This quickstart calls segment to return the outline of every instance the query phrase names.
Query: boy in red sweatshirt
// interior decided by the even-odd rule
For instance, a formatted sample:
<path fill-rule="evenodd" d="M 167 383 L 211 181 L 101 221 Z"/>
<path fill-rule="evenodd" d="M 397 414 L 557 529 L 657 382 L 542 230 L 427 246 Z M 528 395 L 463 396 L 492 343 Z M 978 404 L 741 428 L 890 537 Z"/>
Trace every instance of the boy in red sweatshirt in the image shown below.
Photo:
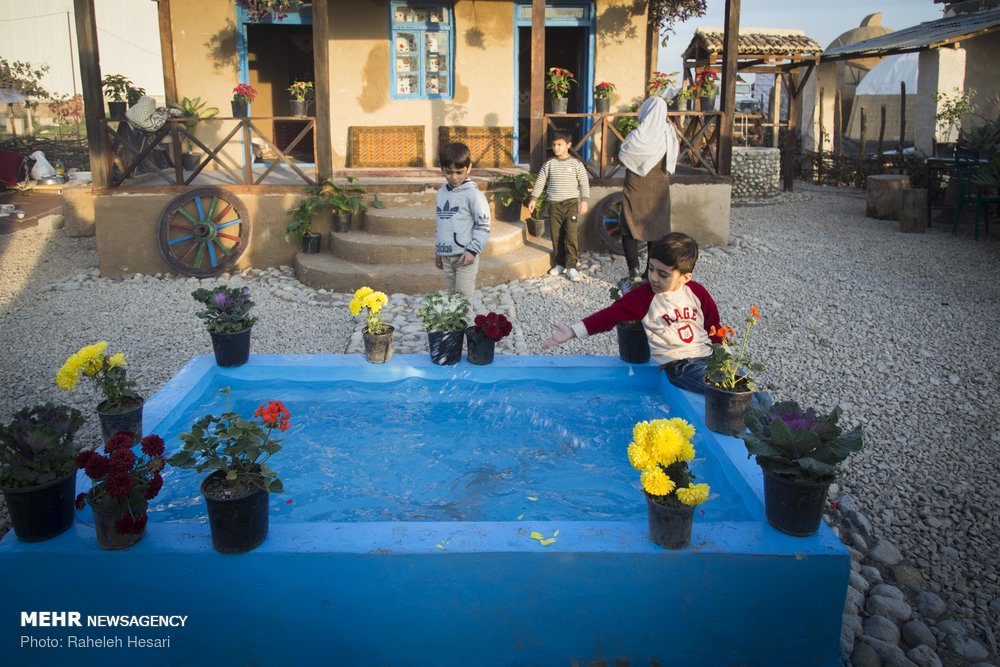
<path fill-rule="evenodd" d="M 720 326 L 717 306 L 708 292 L 702 285 L 692 280 L 692 273 L 698 257 L 698 247 L 694 239 L 684 233 L 674 232 L 650 245 L 648 282 L 636 287 L 609 307 L 596 312 L 573 325 L 554 324 L 555 333 L 542 345 L 546 349 L 570 340 L 612 330 L 619 322 L 641 320 L 648 338 L 652 358 L 660 364 L 674 385 L 689 391 L 704 393 L 704 380 L 707 363 L 712 351 L 708 342 L 718 343 L 722 341 L 708 331 Z"/>

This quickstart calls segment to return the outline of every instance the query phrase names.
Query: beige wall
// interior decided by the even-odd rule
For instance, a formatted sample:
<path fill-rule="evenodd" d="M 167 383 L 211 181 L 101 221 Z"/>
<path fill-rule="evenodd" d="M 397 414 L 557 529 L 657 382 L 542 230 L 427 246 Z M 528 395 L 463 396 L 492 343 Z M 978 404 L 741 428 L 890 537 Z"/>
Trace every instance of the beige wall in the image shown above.
<path fill-rule="evenodd" d="M 606 81 L 616 84 L 616 91 L 612 98 L 611 110 L 622 110 L 630 104 L 641 102 L 645 96 L 645 52 L 646 34 L 645 3 L 637 3 L 630 0 L 596 0 L 594 83 Z"/>
<path fill-rule="evenodd" d="M 966 90 L 970 88 L 975 90 L 977 94 L 972 101 L 980 114 L 988 118 L 995 118 L 998 110 L 990 104 L 1000 96 L 1000 67 L 996 67 L 1000 60 L 1000 33 L 994 32 L 989 34 L 961 42 L 967 53 L 965 86 Z M 982 121 L 971 119 L 971 125 Z"/>

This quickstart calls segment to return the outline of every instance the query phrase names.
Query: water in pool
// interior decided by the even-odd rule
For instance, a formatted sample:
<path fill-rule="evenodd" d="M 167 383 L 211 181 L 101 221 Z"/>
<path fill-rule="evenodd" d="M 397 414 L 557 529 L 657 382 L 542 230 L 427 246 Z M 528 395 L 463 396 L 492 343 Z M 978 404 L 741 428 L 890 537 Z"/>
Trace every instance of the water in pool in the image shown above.
<path fill-rule="evenodd" d="M 367 383 L 350 381 L 302 382 L 269 379 L 267 383 L 230 381 L 206 388 L 196 400 L 164 422 L 159 432 L 171 453 L 180 447 L 178 436 L 202 415 L 224 413 L 227 401 L 217 390 L 229 384 L 233 409 L 248 417 L 266 400 L 281 400 L 292 413 L 292 427 L 281 435 L 283 448 L 269 462 L 283 480 L 285 493 L 271 495 L 272 522 L 412 521 L 633 520 L 647 516 L 637 472 L 627 463 L 626 450 L 636 421 L 674 416 L 653 383 L 601 382 L 570 384 L 530 380 L 479 382 L 457 379 L 442 381 L 411 377 L 393 382 Z M 198 484 L 207 473 L 167 468 L 164 489 L 150 508 L 152 521 L 207 519 Z M 736 493 L 725 491 L 726 481 L 719 464 L 707 457 L 700 433 L 694 441 L 700 457 L 691 465 L 699 481 L 711 484 L 715 497 L 699 509 L 698 521 L 741 520 L 747 515 Z"/>

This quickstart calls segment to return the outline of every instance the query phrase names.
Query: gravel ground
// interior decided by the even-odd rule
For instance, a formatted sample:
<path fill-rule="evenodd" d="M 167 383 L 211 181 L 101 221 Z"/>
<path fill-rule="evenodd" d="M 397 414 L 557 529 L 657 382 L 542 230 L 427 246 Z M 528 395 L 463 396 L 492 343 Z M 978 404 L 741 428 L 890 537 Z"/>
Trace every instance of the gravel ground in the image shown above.
<path fill-rule="evenodd" d="M 803 194 L 776 204 L 733 208 L 733 241 L 730 246 L 704 248 L 694 275 L 714 294 L 724 321 L 740 328 L 746 308 L 757 304 L 764 316 L 751 338 L 752 353 L 768 367 L 763 378 L 777 398 L 791 398 L 826 409 L 840 403 L 848 425 L 864 424 L 867 448 L 846 465 L 840 491 L 849 493 L 881 533 L 893 541 L 969 630 L 994 648 L 1000 615 L 1000 581 L 994 545 L 1000 541 L 996 455 L 1000 452 L 1000 402 L 992 385 L 1000 374 L 1000 358 L 990 340 L 1000 319 L 1000 247 L 997 236 L 976 242 L 969 236 L 953 237 L 941 228 L 922 234 L 899 234 L 895 222 L 866 219 L 863 192 L 803 186 Z M 95 242 L 32 229 L 0 236 L 0 348 L 8 350 L 0 364 L 0 418 L 6 420 L 15 409 L 46 400 L 59 400 L 91 413 L 97 398 L 85 384 L 70 394 L 55 388 L 54 374 L 66 357 L 85 343 L 108 339 L 112 351 L 125 351 L 141 393 L 149 397 L 193 356 L 212 351 L 189 292 L 216 281 L 139 276 L 122 279 L 98 278 Z M 361 322 L 350 319 L 345 296 L 315 291 L 298 284 L 287 270 L 250 271 L 234 279 L 250 285 L 260 320 L 254 330 L 254 353 L 337 353 L 357 350 Z M 477 305 L 505 311 L 515 319 L 515 334 L 500 351 L 538 354 L 554 320 L 569 323 L 608 303 L 607 288 L 625 272 L 623 259 L 588 254 L 586 278 L 578 284 L 561 278 L 527 280 L 481 291 Z M 418 299 L 395 294 L 389 308 L 396 328 L 411 327 L 396 351 L 420 348 L 423 337 L 411 324 Z M 550 352 L 560 354 L 618 354 L 611 334 L 574 342 Z M 93 440 L 97 431 L 95 418 L 82 435 Z"/>

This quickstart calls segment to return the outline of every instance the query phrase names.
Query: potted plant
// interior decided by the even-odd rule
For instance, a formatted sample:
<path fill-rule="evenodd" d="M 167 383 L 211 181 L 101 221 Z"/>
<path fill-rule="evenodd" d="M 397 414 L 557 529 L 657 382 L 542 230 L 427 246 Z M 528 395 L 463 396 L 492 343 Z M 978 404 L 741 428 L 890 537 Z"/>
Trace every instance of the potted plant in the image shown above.
<path fill-rule="evenodd" d="M 102 79 L 101 83 L 104 95 L 109 101 L 108 105 L 109 117 L 113 120 L 124 120 L 129 89 L 134 87 L 131 81 L 123 75 L 117 74 L 109 74 Z"/>
<path fill-rule="evenodd" d="M 128 108 L 134 106 L 146 93 L 145 89 L 131 84 L 127 87 L 126 96 Z"/>
<path fill-rule="evenodd" d="M 512 332 L 512 325 L 505 315 L 493 312 L 483 315 L 477 315 L 474 320 L 474 326 L 467 328 L 465 333 L 468 343 L 468 349 L 467 358 L 470 363 L 477 365 L 486 365 L 494 361 L 495 345 Z"/>
<path fill-rule="evenodd" d="M 935 148 L 938 157 L 953 157 L 956 144 L 961 135 L 962 123 L 966 116 L 973 115 L 973 107 L 972 100 L 977 92 L 971 88 L 964 92 L 956 86 L 951 93 L 935 92 L 935 100 L 939 109 L 936 116 L 938 135 L 945 140 L 941 142 L 935 141 Z"/>
<path fill-rule="evenodd" d="M 132 449 L 136 442 L 134 433 L 121 430 L 106 442 L 103 454 L 96 451 L 82 451 L 76 459 L 77 466 L 93 481 L 89 492 L 80 494 L 76 500 L 77 508 L 82 509 L 85 504 L 91 505 L 98 544 L 104 549 L 117 550 L 129 548 L 145 536 L 148 501 L 156 497 L 162 487 L 163 479 L 160 473 L 164 467 L 164 441 L 157 434 L 143 437 L 138 455 Z"/>
<path fill-rule="evenodd" d="M 246 83 L 241 83 L 233 88 L 233 95 L 231 103 L 233 118 L 244 118 L 248 116 L 248 105 L 255 99 L 257 92 L 253 87 Z"/>
<path fill-rule="evenodd" d="M 528 234 L 538 237 L 542 237 L 545 233 L 546 215 L 548 214 L 547 203 L 547 190 L 543 190 L 536 202 L 535 209 L 526 222 L 526 227 Z"/>
<path fill-rule="evenodd" d="M 695 432 L 694 427 L 680 417 L 638 422 L 633 429 L 633 441 L 629 444 L 627 452 L 631 465 L 641 472 L 640 481 L 646 496 L 650 537 L 654 543 L 668 549 L 679 549 L 689 545 L 695 507 L 709 499 L 710 487 L 706 484 L 694 484 L 695 476 L 688 465 L 696 457 L 692 441 Z"/>
<path fill-rule="evenodd" d="M 220 286 L 213 289 L 200 288 L 192 292 L 192 297 L 198 302 L 205 306 L 204 310 L 196 312 L 196 316 L 204 320 L 211 338 L 216 362 L 219 366 L 229 367 L 242 365 L 248 361 L 252 326 L 258 319 L 248 313 L 254 305 L 247 287 L 235 288 Z"/>
<path fill-rule="evenodd" d="M 295 80 L 287 90 L 292 95 L 291 104 L 291 111 L 293 116 L 307 116 L 308 112 L 308 105 L 313 96 L 314 88 L 314 83 L 311 81 L 303 81 Z"/>
<path fill-rule="evenodd" d="M 550 94 L 552 113 L 559 114 L 566 113 L 568 104 L 567 95 L 570 93 L 571 85 L 577 83 L 572 72 L 566 69 L 557 67 L 548 68 L 546 87 Z"/>
<path fill-rule="evenodd" d="M 386 293 L 372 290 L 370 287 L 364 286 L 355 292 L 349 306 L 352 316 L 357 317 L 362 310 L 366 311 L 366 325 L 362 332 L 365 349 L 366 359 L 372 363 L 384 363 L 390 360 L 392 356 L 392 340 L 394 327 L 384 323 L 381 316 L 381 310 L 389 302 Z"/>
<path fill-rule="evenodd" d="M 300 240 L 303 253 L 314 254 L 320 252 L 321 234 L 312 231 L 312 222 L 321 205 L 321 201 L 317 198 L 310 196 L 300 201 L 294 208 L 286 211 L 291 218 L 286 228 L 284 236 L 285 242 L 289 241 L 292 234 Z"/>
<path fill-rule="evenodd" d="M 530 201 L 535 179 L 535 175 L 529 172 L 519 172 L 514 174 L 503 174 L 494 178 L 490 183 L 490 187 L 496 190 L 494 197 L 496 212 L 499 219 L 508 222 L 521 222 L 521 208 Z"/>
<path fill-rule="evenodd" d="M 471 306 L 468 300 L 461 292 L 453 292 L 449 294 L 435 293 L 426 297 L 425 305 L 416 312 L 422 320 L 424 328 L 427 332 L 431 359 L 435 364 L 444 365 L 456 364 L 461 359 L 462 345 L 466 323 L 465 319 Z"/>
<path fill-rule="evenodd" d="M 270 19 L 274 21 L 280 21 L 287 17 L 287 12 L 298 10 L 303 4 L 303 0 L 236 0 L 236 5 L 245 9 L 247 13 L 247 17 L 250 22 L 259 22 L 265 19 Z"/>
<path fill-rule="evenodd" d="M 730 326 L 711 327 L 708 333 L 710 337 L 719 336 L 721 343 L 709 343 L 712 353 L 707 362 L 705 385 L 705 423 L 710 430 L 726 435 L 736 436 L 745 430 L 744 416 L 757 388 L 751 373 L 765 370 L 763 365 L 748 358 L 746 352 L 749 333 L 761 316 L 758 308 L 752 305 L 746 318 L 746 327 L 742 339 L 737 347 L 735 330 Z"/>
<path fill-rule="evenodd" d="M 610 104 L 611 98 L 616 89 L 615 83 L 607 82 L 600 82 L 594 87 L 595 109 L 595 113 L 606 114 L 610 112 Z"/>
<path fill-rule="evenodd" d="M 67 530 L 73 523 L 72 499 L 75 495 L 76 467 L 75 461 L 79 448 L 74 442 L 75 434 L 84 422 L 80 411 L 70 407 L 47 403 L 15 412 L 9 424 L 0 427 L 0 488 L 6 501 L 12 527 L 18 539 L 29 542 L 46 540 Z"/>
<path fill-rule="evenodd" d="M 670 73 L 666 73 L 658 71 L 654 71 L 648 80 L 646 86 L 646 91 L 647 97 L 652 96 L 663 96 L 668 92 L 670 87 L 675 81 L 676 72 Z"/>
<path fill-rule="evenodd" d="M 353 216 L 370 207 L 382 209 L 386 205 L 374 194 L 370 200 L 366 199 L 367 193 L 356 177 L 348 176 L 345 183 L 339 183 L 331 179 L 326 179 L 316 185 L 307 188 L 307 192 L 318 198 L 320 208 L 330 209 L 334 232 L 341 233 L 350 232 Z"/>
<path fill-rule="evenodd" d="M 715 96 L 717 88 L 716 83 L 718 76 L 715 72 L 710 69 L 706 68 L 698 71 L 690 87 L 682 91 L 678 95 L 681 100 L 697 99 L 704 97 L 710 98 Z"/>
<path fill-rule="evenodd" d="M 121 353 L 106 355 L 108 342 L 102 341 L 84 347 L 69 357 L 56 374 L 57 386 L 67 391 L 75 388 L 81 376 L 91 379 L 105 398 L 97 406 L 103 438 L 105 442 L 119 431 L 126 430 L 142 437 L 142 415 L 144 400 L 134 390 L 135 383 L 127 379 L 125 354 Z"/>
<path fill-rule="evenodd" d="M 836 479 L 838 464 L 863 447 L 863 433 L 860 427 L 844 433 L 837 423 L 841 414 L 839 406 L 828 415 L 820 415 L 812 408 L 804 410 L 794 401 L 773 403 L 766 394 L 761 402 L 750 407 L 746 415 L 747 433 L 742 434 L 749 456 L 754 456 L 763 470 L 765 511 L 769 523 L 783 532 L 799 536 L 811 535 L 818 529 L 829 485 Z"/>
<path fill-rule="evenodd" d="M 180 434 L 182 449 L 168 459 L 171 466 L 213 471 L 202 481 L 201 490 L 206 503 L 214 549 L 223 553 L 243 553 L 258 547 L 266 538 L 269 520 L 268 511 L 269 493 L 281 493 L 284 487 L 277 475 L 267 464 L 268 459 L 281 449 L 280 440 L 272 437 L 273 430 L 286 431 L 290 425 L 290 412 L 279 401 L 270 401 L 259 406 L 250 421 L 231 410 L 229 402 L 230 388 L 220 390 L 226 397 L 227 409 L 221 416 L 207 415 L 196 421 L 189 432 Z"/>
<path fill-rule="evenodd" d="M 186 119 L 184 124 L 187 135 L 185 142 L 187 150 L 182 156 L 182 165 L 185 170 L 192 171 L 196 169 L 203 158 L 203 153 L 194 151 L 193 137 L 197 129 L 198 121 L 214 117 L 219 113 L 219 109 L 215 107 L 208 107 L 206 102 L 202 101 L 200 97 L 193 98 L 183 97 L 180 102 L 174 104 L 173 107 L 180 111 Z"/>
<path fill-rule="evenodd" d="M 647 334 L 641 320 L 619 322 L 616 326 L 616 332 L 618 341 L 619 357 L 624 361 L 630 363 L 647 363 L 651 356 Z M 625 277 L 609 289 L 609 295 L 612 301 L 617 301 L 631 291 L 645 282 L 641 277 L 631 278 Z"/>

